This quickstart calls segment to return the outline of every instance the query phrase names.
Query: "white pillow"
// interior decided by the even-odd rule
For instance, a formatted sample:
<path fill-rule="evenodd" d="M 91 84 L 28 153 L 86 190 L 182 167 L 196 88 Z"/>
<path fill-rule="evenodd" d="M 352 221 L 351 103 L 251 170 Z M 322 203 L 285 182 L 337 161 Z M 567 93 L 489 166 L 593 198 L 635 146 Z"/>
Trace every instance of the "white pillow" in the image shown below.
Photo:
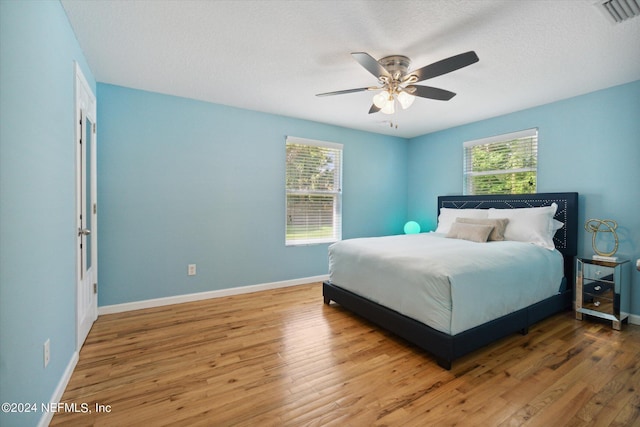
<path fill-rule="evenodd" d="M 552 219 L 548 237 L 551 242 L 553 243 L 553 239 L 557 231 L 561 229 L 564 225 L 564 223 L 555 219 Z"/>
<path fill-rule="evenodd" d="M 557 204 L 554 203 L 550 206 L 534 208 L 504 209 L 490 208 L 488 214 L 488 218 L 508 218 L 509 220 L 504 234 L 505 240 L 527 242 L 539 245 L 551 250 L 556 248 L 553 242 L 553 237 L 555 233 L 557 224 L 553 222 L 554 216 L 557 210 Z"/>
<path fill-rule="evenodd" d="M 438 226 L 435 231 L 439 233 L 449 233 L 451 226 L 456 220 L 456 218 L 469 218 L 482 219 L 488 217 L 488 209 L 463 209 L 441 208 L 438 218 Z"/>
<path fill-rule="evenodd" d="M 551 229 L 550 232 L 552 233 L 551 237 L 553 237 L 557 231 L 557 230 L 561 229 L 564 225 L 564 223 L 555 219 L 552 219 Z"/>

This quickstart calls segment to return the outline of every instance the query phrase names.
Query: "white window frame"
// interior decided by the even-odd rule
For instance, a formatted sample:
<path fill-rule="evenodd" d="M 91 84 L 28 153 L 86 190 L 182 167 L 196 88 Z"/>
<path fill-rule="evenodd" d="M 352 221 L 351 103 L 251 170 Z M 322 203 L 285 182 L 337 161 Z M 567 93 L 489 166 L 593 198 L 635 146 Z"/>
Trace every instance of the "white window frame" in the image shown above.
<path fill-rule="evenodd" d="M 469 141 L 463 142 L 463 194 L 467 195 L 480 194 L 487 194 L 485 193 L 476 193 L 472 186 L 472 182 L 469 178 L 476 176 L 489 175 L 497 175 L 527 172 L 535 172 L 536 178 L 534 187 L 531 189 L 531 193 L 537 192 L 537 187 L 538 143 L 538 128 L 533 128 L 520 131 Z M 528 167 L 508 169 L 502 169 L 483 171 L 472 171 L 472 148 L 481 145 L 489 146 L 493 144 L 497 145 L 516 140 L 522 140 L 522 144 L 529 144 L 526 148 L 534 153 L 536 158 L 535 167 Z M 497 194 L 509 194 L 507 193 L 494 193 Z"/>
<path fill-rule="evenodd" d="M 319 191 L 287 188 L 285 176 L 285 246 L 293 246 L 332 243 L 342 239 L 342 174 L 343 152 L 343 144 L 309 139 L 290 136 L 286 136 L 285 147 L 289 145 L 302 145 L 319 147 L 328 149 L 338 154 L 334 181 L 336 188 L 332 191 L 323 190 Z M 325 196 L 329 195 L 333 196 L 333 212 L 332 225 L 333 227 L 331 236 L 327 237 L 288 238 L 289 214 L 289 195 L 318 195 Z"/>

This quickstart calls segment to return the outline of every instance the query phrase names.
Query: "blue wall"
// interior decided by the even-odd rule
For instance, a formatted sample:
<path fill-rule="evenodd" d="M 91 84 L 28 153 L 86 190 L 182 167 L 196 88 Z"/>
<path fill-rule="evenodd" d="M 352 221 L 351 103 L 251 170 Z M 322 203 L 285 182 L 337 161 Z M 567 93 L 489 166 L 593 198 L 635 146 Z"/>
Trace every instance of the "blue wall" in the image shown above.
<path fill-rule="evenodd" d="M 344 143 L 343 190 L 343 238 L 401 233 L 407 211 L 407 140 L 352 130 L 328 125 L 104 84 L 98 84 L 98 195 L 100 235 L 99 244 L 99 306 L 249 285 L 274 282 L 326 274 L 328 268 L 327 245 L 285 247 L 285 135 Z M 197 263 L 197 276 L 186 276 L 189 263 Z"/>
<path fill-rule="evenodd" d="M 604 218 L 617 220 L 620 245 L 617 256 L 632 259 L 632 313 L 640 316 L 640 274 L 635 269 L 635 261 L 640 254 L 640 80 L 631 83 L 522 111 L 418 137 L 409 141 L 409 217 L 420 222 L 424 229 L 434 229 L 436 224 L 437 195 L 462 194 L 463 183 L 462 178 L 463 142 L 489 136 L 537 127 L 539 131 L 538 192 L 576 191 L 580 193 L 579 223 L 583 224 L 588 218 Z M 591 234 L 580 229 L 579 254 L 592 255 Z"/>
<path fill-rule="evenodd" d="M 101 84 L 98 88 L 99 136 L 100 305 L 104 305 L 318 275 L 327 272 L 326 246 L 284 247 L 284 137 L 289 135 L 344 143 L 344 238 L 400 233 L 405 219 L 417 219 L 426 230 L 435 226 L 436 197 L 441 194 L 459 194 L 462 188 L 462 141 L 533 127 L 540 128 L 539 191 L 580 191 L 580 222 L 591 217 L 615 218 L 620 224 L 620 256 L 640 258 L 640 81 L 551 104 L 419 137 L 409 141 L 321 124 Z M 0 368 L 0 402 L 49 402 L 75 354 L 75 176 L 73 60 L 79 62 L 92 87 L 96 85 L 59 2 L 0 1 Z M 43 413 L 0 414 L 0 426 L 36 425 Z M 633 270 L 633 314 L 640 314 L 640 275 Z M 43 368 L 42 345 L 48 337 L 51 341 L 51 363 Z M 581 233 L 580 252 L 590 252 L 589 235 Z M 186 264 L 197 263 L 198 276 L 186 277 Z"/>
<path fill-rule="evenodd" d="M 49 402 L 76 349 L 75 314 L 76 264 L 74 104 L 74 59 L 80 63 L 89 82 L 95 84 L 60 2 L 34 2 L 0 1 L 0 319 L 0 402 Z M 22 414 L 0 413 L 0 426 L 36 425 L 42 414 L 37 412 Z M 48 337 L 51 344 L 51 358 L 48 368 L 43 368 L 43 344 Z"/>

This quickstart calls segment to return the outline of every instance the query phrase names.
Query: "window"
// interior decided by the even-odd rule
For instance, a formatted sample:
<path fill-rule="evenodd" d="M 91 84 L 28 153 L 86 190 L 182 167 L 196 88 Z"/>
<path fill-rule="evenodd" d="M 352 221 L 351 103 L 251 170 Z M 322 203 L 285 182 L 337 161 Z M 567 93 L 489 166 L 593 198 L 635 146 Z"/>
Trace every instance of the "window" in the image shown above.
<path fill-rule="evenodd" d="M 286 137 L 286 245 L 303 245 L 308 244 L 334 242 L 341 239 L 341 211 L 342 145 L 334 143 L 291 137 Z"/>
<path fill-rule="evenodd" d="M 535 193 L 537 189 L 537 148 L 538 132 L 536 128 L 472 141 L 464 142 L 464 194 L 470 195 L 489 194 L 516 194 Z"/>

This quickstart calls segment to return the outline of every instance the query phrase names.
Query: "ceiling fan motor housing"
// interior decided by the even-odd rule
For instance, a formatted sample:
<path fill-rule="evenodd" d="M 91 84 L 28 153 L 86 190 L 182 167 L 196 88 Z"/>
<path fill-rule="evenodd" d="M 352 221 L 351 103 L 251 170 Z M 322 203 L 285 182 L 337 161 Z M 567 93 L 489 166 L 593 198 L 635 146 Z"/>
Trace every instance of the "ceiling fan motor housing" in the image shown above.
<path fill-rule="evenodd" d="M 377 62 L 384 67 L 395 80 L 401 80 L 408 72 L 411 61 L 408 57 L 400 55 L 392 55 L 381 58 Z"/>

